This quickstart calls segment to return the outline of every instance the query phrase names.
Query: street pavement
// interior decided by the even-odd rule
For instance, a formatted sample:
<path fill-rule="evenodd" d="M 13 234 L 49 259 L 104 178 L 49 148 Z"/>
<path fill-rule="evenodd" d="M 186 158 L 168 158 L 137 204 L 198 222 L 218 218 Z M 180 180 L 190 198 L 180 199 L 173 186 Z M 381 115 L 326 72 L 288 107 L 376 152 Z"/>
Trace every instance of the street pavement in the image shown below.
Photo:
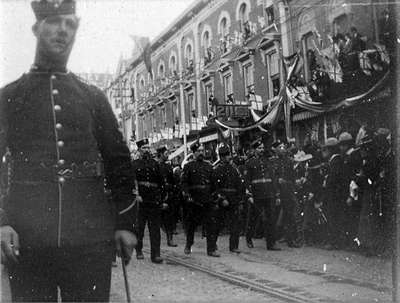
<path fill-rule="evenodd" d="M 213 258 L 206 255 L 205 242 L 197 232 L 191 256 L 183 255 L 184 237 L 182 230 L 175 238 L 179 246 L 175 248 L 166 246 L 165 234 L 162 233 L 162 255 L 180 258 L 186 262 L 274 289 L 315 301 L 324 302 L 353 302 L 357 303 L 378 302 L 391 302 L 391 260 L 374 257 L 365 257 L 358 253 L 342 251 L 329 251 L 312 247 L 292 248 L 281 245 L 283 251 L 266 251 L 264 240 L 254 240 L 255 248 L 251 249 L 246 247 L 244 237 L 240 242 L 241 255 L 230 253 L 228 249 L 228 236 L 221 236 L 218 241 L 218 247 L 222 258 Z M 145 245 L 145 260 L 136 260 L 135 256 L 127 267 L 132 298 L 133 302 L 265 302 L 277 303 L 285 301 L 227 282 L 199 271 L 184 267 L 168 260 L 161 265 L 151 264 L 149 256 L 146 252 L 149 248 L 148 233 L 146 230 Z M 110 301 L 115 302 L 122 302 L 126 300 L 121 263 L 113 269 Z M 9 290 L 4 269 L 2 269 L 2 302 L 9 301 Z"/>
<path fill-rule="evenodd" d="M 205 242 L 198 233 L 189 259 L 183 254 L 184 242 L 184 236 L 181 232 L 175 238 L 180 246 L 176 248 L 166 247 L 164 242 L 164 252 L 170 254 L 183 257 L 187 261 L 245 278 L 253 281 L 257 281 L 293 293 L 299 293 L 314 300 L 338 302 L 391 302 L 391 260 L 377 257 L 366 257 L 358 252 L 338 251 L 330 251 L 313 247 L 291 248 L 281 244 L 282 251 L 267 251 L 264 240 L 254 240 L 255 248 L 249 250 L 245 243 L 245 239 L 241 236 L 240 247 L 242 253 L 238 255 L 229 252 L 228 248 L 229 244 L 228 236 L 219 236 L 218 245 L 221 258 L 211 258 L 206 255 Z"/>

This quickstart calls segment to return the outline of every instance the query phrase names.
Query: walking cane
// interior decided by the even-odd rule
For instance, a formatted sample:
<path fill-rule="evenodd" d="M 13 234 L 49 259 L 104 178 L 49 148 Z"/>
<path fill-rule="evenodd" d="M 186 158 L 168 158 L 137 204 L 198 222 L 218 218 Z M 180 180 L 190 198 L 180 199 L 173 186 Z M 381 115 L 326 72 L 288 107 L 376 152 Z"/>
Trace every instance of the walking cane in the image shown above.
<path fill-rule="evenodd" d="M 128 303 L 131 303 L 130 289 L 129 286 L 127 273 L 126 268 L 125 261 L 123 257 L 121 255 L 122 266 L 124 279 L 125 287 L 126 294 L 127 300 Z"/>

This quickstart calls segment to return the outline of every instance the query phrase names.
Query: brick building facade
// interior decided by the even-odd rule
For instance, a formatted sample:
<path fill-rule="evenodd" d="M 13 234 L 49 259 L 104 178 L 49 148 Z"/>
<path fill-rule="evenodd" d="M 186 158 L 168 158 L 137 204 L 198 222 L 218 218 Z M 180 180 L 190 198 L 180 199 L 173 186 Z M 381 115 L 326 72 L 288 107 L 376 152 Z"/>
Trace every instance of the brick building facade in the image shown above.
<path fill-rule="evenodd" d="M 361 4 L 343 0 L 320 1 L 246 0 L 201 0 L 193 3 L 157 37 L 150 43 L 151 71 L 143 58 L 142 49 L 129 60 L 121 61 L 117 77 L 107 90 L 110 101 L 117 112 L 125 137 L 136 139 L 149 138 L 154 145 L 182 138 L 185 132 L 189 141 L 199 138 L 202 143 L 218 142 L 218 132 L 213 119 L 218 118 L 215 104 L 246 105 L 262 116 L 279 101 L 287 86 L 288 66 L 284 59 L 297 54 L 302 63 L 296 75 L 302 86 L 312 88 L 309 84 L 313 79 L 313 55 L 329 54 L 325 50 L 336 47 L 331 38 L 350 33 L 352 26 L 358 30 L 367 46 L 382 43 L 382 16 L 387 5 Z M 280 136 L 295 137 L 299 145 L 309 136 L 320 142 L 342 130 L 351 128 L 352 132 L 364 122 L 360 120 L 350 127 L 347 120 L 375 105 L 360 105 L 338 111 L 315 112 L 293 105 L 290 114 L 290 122 L 285 123 L 283 118 L 269 130 L 275 138 Z M 260 128 L 255 127 L 250 132 L 231 131 L 230 136 L 238 146 L 260 134 Z M 220 118 L 230 125 L 241 127 L 244 121 L 231 121 L 229 113 Z M 379 124 L 386 119 L 385 115 L 368 117 Z M 330 97 L 322 94 L 323 103 L 329 103 Z M 244 120 L 256 119 L 249 114 Z M 330 79 L 336 79 L 329 74 Z"/>

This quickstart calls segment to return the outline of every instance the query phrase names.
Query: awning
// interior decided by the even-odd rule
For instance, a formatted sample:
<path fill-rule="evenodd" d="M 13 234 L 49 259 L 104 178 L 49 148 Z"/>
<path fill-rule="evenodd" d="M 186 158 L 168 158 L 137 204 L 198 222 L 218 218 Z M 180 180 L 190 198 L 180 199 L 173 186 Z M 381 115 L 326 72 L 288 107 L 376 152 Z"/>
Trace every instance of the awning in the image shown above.
<path fill-rule="evenodd" d="M 184 153 L 185 146 L 183 145 L 181 146 L 169 155 L 168 159 L 171 160 L 183 153 Z M 192 141 L 187 143 L 187 148 L 190 149 L 191 145 L 195 142 L 197 141 L 195 140 Z"/>

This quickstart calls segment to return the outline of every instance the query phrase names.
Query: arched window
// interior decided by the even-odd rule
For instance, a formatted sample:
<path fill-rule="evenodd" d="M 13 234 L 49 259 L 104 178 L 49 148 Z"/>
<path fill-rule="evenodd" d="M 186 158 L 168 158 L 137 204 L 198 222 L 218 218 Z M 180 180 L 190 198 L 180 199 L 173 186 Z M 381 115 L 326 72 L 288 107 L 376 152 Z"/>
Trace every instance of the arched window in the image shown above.
<path fill-rule="evenodd" d="M 165 72 L 164 65 L 162 62 L 159 66 L 158 75 L 160 79 L 164 78 L 165 76 Z"/>
<path fill-rule="evenodd" d="M 210 36 L 210 35 L 209 31 L 205 31 L 203 35 L 203 39 L 202 43 L 205 50 L 206 49 L 211 45 Z"/>
<path fill-rule="evenodd" d="M 170 58 L 169 67 L 171 75 L 172 74 L 176 73 L 177 68 L 176 67 L 176 59 L 175 55 L 172 55 Z"/>
<path fill-rule="evenodd" d="M 186 54 L 185 56 L 187 60 L 191 60 L 193 59 L 193 55 L 192 46 L 191 44 L 187 44 L 185 54 Z"/>
<path fill-rule="evenodd" d="M 239 11 L 239 21 L 240 19 L 241 23 L 243 23 L 247 22 L 249 17 L 248 12 L 248 8 L 246 3 L 242 3 L 240 6 Z"/>
<path fill-rule="evenodd" d="M 220 34 L 223 38 L 224 37 L 229 33 L 228 28 L 227 18 L 225 17 L 221 19 L 220 24 Z"/>
<path fill-rule="evenodd" d="M 189 42 L 187 42 L 185 49 L 185 60 L 186 68 L 189 72 L 193 72 L 194 68 L 193 54 L 193 50 L 192 43 L 191 41 Z"/>

